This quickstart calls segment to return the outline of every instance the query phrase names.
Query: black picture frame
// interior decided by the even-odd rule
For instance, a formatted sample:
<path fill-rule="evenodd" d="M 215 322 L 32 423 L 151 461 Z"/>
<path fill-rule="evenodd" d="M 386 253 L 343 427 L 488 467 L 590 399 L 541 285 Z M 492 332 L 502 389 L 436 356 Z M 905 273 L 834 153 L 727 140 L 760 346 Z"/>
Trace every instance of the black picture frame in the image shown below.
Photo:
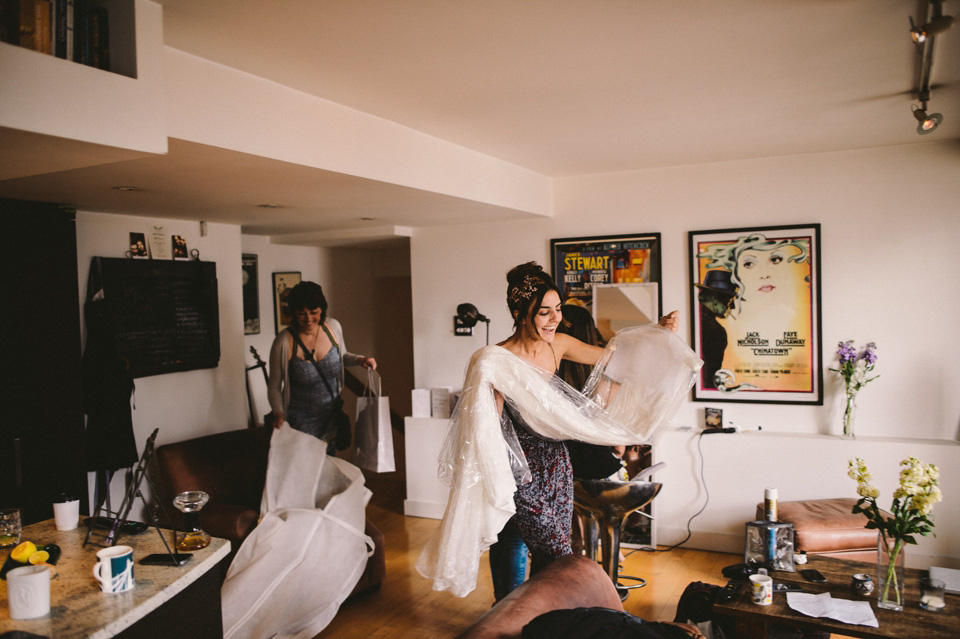
<path fill-rule="evenodd" d="M 704 364 L 693 390 L 693 401 L 823 405 L 823 386 L 820 253 L 821 249 L 820 223 L 693 231 L 689 232 L 691 345 Z"/>
<path fill-rule="evenodd" d="M 590 310 L 592 306 L 592 284 L 635 283 L 657 283 L 657 308 L 662 309 L 661 233 L 636 233 L 632 234 L 562 238 L 551 239 L 551 271 L 565 304 L 572 302 Z"/>
<path fill-rule="evenodd" d="M 292 318 L 289 308 L 286 301 L 290 289 L 301 281 L 301 271 L 291 271 L 287 272 L 272 272 L 273 294 L 275 327 L 277 335 L 288 326 Z"/>
<path fill-rule="evenodd" d="M 259 334 L 261 330 L 260 325 L 258 258 L 257 254 L 242 254 L 242 297 L 244 328 L 244 335 Z"/>

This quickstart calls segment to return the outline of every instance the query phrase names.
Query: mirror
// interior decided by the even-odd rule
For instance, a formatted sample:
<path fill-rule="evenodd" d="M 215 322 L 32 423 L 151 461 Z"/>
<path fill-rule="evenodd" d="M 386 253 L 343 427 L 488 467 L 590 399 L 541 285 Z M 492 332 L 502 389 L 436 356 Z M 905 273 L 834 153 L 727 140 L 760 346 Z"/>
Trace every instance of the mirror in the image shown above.
<path fill-rule="evenodd" d="M 617 331 L 627 327 L 647 324 L 657 322 L 659 318 L 658 283 L 622 283 L 620 284 L 594 284 L 592 288 L 593 292 L 592 311 L 595 323 L 604 340 L 609 341 Z"/>

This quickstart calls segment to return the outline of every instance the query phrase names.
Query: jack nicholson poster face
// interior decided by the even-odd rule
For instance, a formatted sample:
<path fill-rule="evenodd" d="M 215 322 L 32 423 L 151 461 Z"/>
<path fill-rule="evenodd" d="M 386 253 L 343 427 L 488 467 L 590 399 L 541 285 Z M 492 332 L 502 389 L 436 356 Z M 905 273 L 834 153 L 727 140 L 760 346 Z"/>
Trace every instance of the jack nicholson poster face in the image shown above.
<path fill-rule="evenodd" d="M 820 339 L 819 275 L 819 225 L 796 226 L 690 232 L 692 324 L 694 348 L 705 363 L 694 391 L 694 399 L 709 401 L 741 401 L 822 404 L 822 373 Z"/>

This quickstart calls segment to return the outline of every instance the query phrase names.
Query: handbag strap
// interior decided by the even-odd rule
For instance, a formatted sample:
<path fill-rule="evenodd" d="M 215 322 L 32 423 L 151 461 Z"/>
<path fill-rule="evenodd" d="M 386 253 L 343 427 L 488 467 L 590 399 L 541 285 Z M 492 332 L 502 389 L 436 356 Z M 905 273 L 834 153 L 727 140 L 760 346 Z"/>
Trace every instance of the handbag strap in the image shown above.
<path fill-rule="evenodd" d="M 311 354 L 311 361 L 316 369 L 321 380 L 324 384 L 331 398 L 334 398 L 339 395 L 335 395 L 320 366 L 320 365 L 312 355 L 312 351 L 308 351 L 299 336 L 291 331 L 291 334 L 297 345 L 306 353 Z M 324 425 L 324 426 L 328 425 L 333 416 L 332 412 Z M 331 335 L 331 343 L 339 349 L 339 348 Z M 329 336 L 329 333 L 324 326 L 324 329 Z"/>
<path fill-rule="evenodd" d="M 334 337 L 325 324 L 321 324 L 321 326 L 333 345 L 339 349 L 339 345 Z"/>

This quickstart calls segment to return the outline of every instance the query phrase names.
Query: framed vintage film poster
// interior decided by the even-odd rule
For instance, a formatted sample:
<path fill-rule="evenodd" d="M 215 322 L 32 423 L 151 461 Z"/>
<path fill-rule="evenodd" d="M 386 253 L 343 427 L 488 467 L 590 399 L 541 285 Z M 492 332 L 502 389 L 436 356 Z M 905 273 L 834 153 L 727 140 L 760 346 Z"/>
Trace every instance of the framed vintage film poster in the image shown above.
<path fill-rule="evenodd" d="M 242 299 L 244 326 L 244 335 L 260 334 L 259 282 L 258 273 L 258 256 L 254 254 L 242 254 Z"/>
<path fill-rule="evenodd" d="M 729 401 L 823 405 L 820 292 L 820 224 L 802 225 L 689 232 L 689 253 L 691 265 L 692 346 L 705 363 L 694 389 L 694 401 Z"/>
<path fill-rule="evenodd" d="M 273 272 L 273 290 L 275 317 L 275 325 L 276 333 L 279 334 L 282 330 L 288 326 L 292 318 L 290 309 L 287 300 L 291 289 L 301 281 L 301 272 Z"/>
<path fill-rule="evenodd" d="M 657 283 L 657 308 L 662 308 L 662 296 L 659 289 L 661 278 L 661 241 L 659 233 L 553 239 L 551 245 L 552 272 L 564 302 L 579 305 L 592 311 L 593 285 Z"/>

